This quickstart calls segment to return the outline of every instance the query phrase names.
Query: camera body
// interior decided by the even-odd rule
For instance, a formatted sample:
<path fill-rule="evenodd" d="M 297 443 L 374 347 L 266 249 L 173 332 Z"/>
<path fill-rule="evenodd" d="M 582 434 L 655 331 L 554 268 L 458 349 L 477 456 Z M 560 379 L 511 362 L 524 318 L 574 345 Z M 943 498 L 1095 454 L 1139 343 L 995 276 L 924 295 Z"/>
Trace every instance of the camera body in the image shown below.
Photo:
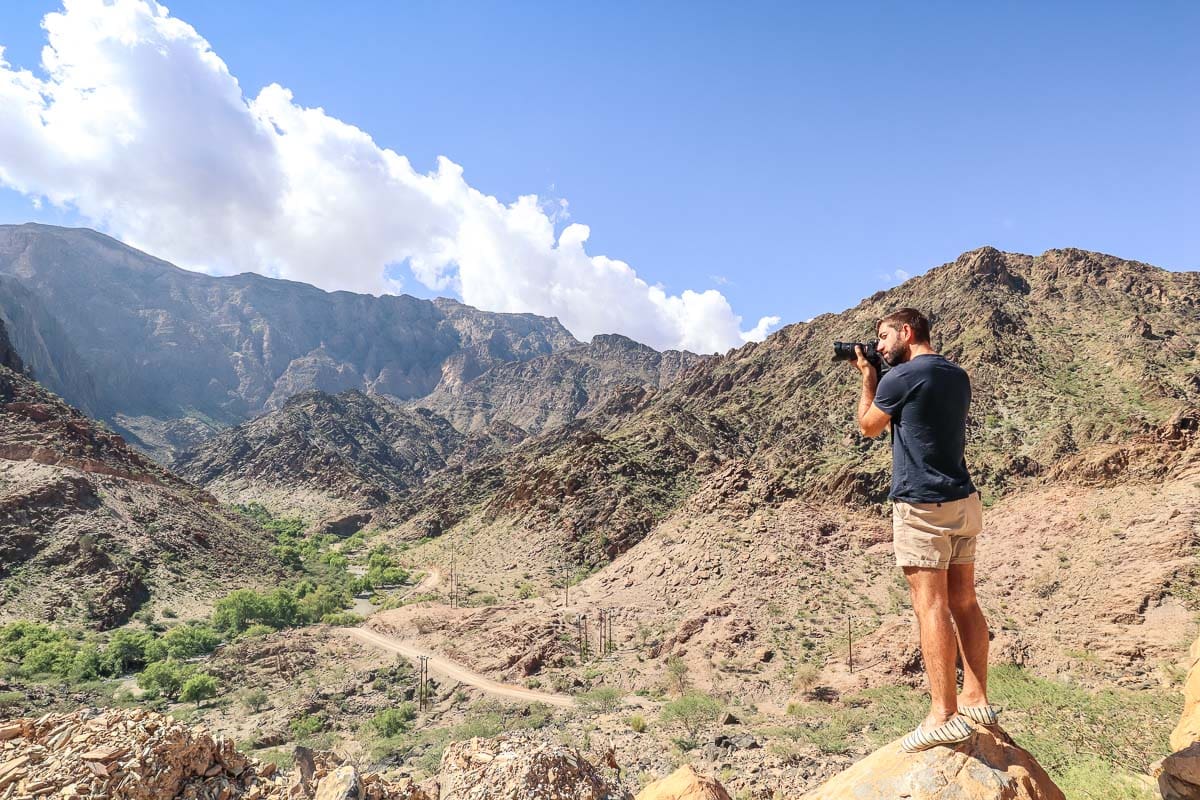
<path fill-rule="evenodd" d="M 855 347 L 861 347 L 864 357 L 875 369 L 879 377 L 888 371 L 889 366 L 877 350 L 874 342 L 868 343 L 835 341 L 833 345 L 834 349 L 833 361 L 857 361 Z"/>

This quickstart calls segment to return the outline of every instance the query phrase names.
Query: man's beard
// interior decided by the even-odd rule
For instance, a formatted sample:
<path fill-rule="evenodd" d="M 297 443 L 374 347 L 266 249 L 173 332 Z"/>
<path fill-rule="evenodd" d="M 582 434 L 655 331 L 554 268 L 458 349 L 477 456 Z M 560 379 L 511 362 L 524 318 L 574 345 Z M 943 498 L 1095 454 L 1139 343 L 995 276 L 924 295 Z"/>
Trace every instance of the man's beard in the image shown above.
<path fill-rule="evenodd" d="M 882 356 L 889 366 L 893 367 L 899 364 L 907 362 L 911 357 L 911 349 L 909 345 L 905 344 L 898 344 L 895 348 L 884 352 Z"/>

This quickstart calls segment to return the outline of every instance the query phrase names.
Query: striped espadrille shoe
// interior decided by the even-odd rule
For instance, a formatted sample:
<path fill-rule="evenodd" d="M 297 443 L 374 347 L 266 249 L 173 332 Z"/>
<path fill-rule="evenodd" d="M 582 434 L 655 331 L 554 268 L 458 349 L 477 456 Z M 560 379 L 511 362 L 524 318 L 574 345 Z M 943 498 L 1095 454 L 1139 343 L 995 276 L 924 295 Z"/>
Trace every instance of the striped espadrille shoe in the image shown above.
<path fill-rule="evenodd" d="M 987 726 L 998 725 L 998 715 L 1001 709 L 998 706 L 990 705 L 981 706 L 959 707 L 959 713 L 976 723 Z"/>
<path fill-rule="evenodd" d="M 957 744 L 970 738 L 974 731 L 969 722 L 961 716 L 955 716 L 942 725 L 929 731 L 925 731 L 920 725 L 911 733 L 904 737 L 901 743 L 901 748 L 904 752 L 913 753 L 925 750 L 936 746 Z"/>

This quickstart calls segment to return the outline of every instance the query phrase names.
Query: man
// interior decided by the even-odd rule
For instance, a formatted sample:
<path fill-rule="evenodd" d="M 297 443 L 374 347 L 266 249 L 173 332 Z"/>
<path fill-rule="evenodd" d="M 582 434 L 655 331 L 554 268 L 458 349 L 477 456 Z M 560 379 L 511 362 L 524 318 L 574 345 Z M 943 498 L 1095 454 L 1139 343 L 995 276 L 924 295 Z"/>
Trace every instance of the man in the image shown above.
<path fill-rule="evenodd" d="M 891 368 L 881 380 L 858 346 L 853 364 L 862 374 L 863 384 L 856 418 L 864 436 L 875 437 L 891 424 L 893 464 L 892 487 L 894 552 L 907 579 L 920 631 L 921 646 L 931 697 L 931 708 L 926 718 L 902 742 L 902 749 L 911 752 L 967 740 L 973 731 L 963 716 L 985 725 L 997 724 L 996 710 L 987 701 L 988 626 L 976 598 L 974 583 L 975 540 L 982 527 L 981 499 L 970 478 L 964 456 L 966 419 L 972 390 L 966 372 L 932 349 L 928 319 L 914 308 L 901 308 L 878 321 L 876 350 Z M 962 693 L 956 696 L 956 663 L 955 626 L 962 655 L 964 677 Z"/>

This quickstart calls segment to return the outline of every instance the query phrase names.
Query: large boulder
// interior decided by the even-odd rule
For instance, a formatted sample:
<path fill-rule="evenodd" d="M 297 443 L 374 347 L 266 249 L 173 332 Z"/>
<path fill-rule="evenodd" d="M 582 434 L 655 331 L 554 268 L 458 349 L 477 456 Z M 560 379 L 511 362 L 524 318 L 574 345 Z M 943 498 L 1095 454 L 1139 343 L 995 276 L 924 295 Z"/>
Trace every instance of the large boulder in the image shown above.
<path fill-rule="evenodd" d="M 955 747 L 937 747 L 915 754 L 903 753 L 899 739 L 887 745 L 804 796 L 804 800 L 894 800 L 899 797 L 908 800 L 1065 800 L 1065 796 L 1028 752 L 1019 747 L 1002 730 L 976 727 L 976 736 Z"/>
<path fill-rule="evenodd" d="M 1156 776 L 1162 800 L 1200 800 L 1200 742 L 1196 742 L 1168 756 L 1155 764 L 1152 770 Z"/>
<path fill-rule="evenodd" d="M 439 776 L 440 800 L 568 800 L 631 800 L 630 794 L 619 786 L 610 784 L 597 768 L 575 749 L 556 743 L 539 741 L 526 734 L 511 734 L 492 739 L 476 738 L 448 745 L 443 754 Z"/>
<path fill-rule="evenodd" d="M 636 795 L 636 800 L 732 800 L 729 794 L 716 780 L 698 773 L 689 765 L 685 765 L 666 777 L 647 785 Z"/>

